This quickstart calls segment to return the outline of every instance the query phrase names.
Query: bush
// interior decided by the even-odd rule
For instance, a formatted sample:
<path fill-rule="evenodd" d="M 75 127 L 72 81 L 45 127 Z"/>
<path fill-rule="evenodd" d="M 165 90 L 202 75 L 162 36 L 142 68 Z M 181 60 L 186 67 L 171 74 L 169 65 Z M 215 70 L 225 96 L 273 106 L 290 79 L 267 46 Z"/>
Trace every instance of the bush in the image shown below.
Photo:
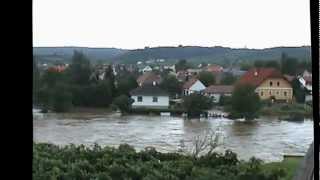
<path fill-rule="evenodd" d="M 132 102 L 133 104 L 133 99 L 132 99 L 129 97 L 125 95 L 121 95 L 117 97 L 116 97 L 113 102 L 114 105 L 119 109 L 120 109 L 121 112 L 129 112 L 131 108 Z"/>
<path fill-rule="evenodd" d="M 97 145 L 92 148 L 87 148 L 82 145 L 78 146 L 70 145 L 63 147 L 59 147 L 51 144 L 41 143 L 33 143 L 33 158 L 32 175 L 34 180 L 51 179 L 118 179 L 122 180 L 127 179 L 137 180 L 144 179 L 174 179 L 178 180 L 207 179 L 227 180 L 231 179 L 254 179 L 277 180 L 284 176 L 284 171 L 280 169 L 276 170 L 269 168 L 265 170 L 262 168 L 263 162 L 254 158 L 247 162 L 239 161 L 233 152 L 227 150 L 225 154 L 212 153 L 212 154 L 199 157 L 195 157 L 174 153 L 161 153 L 152 148 L 137 152 L 130 146 L 125 144 L 121 145 L 117 148 L 105 147 L 103 148 Z"/>

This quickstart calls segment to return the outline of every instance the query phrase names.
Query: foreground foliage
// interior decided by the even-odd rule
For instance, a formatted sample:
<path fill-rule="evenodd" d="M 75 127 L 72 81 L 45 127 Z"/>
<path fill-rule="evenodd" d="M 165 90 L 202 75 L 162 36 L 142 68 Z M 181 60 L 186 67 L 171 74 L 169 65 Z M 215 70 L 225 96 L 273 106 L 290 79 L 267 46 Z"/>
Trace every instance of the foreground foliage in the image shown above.
<path fill-rule="evenodd" d="M 175 153 L 161 153 L 152 148 L 148 148 L 137 153 L 134 148 L 126 144 L 121 145 L 117 148 L 105 147 L 101 147 L 95 144 L 91 149 L 82 145 L 79 146 L 71 145 L 60 147 L 50 144 L 38 144 L 34 143 L 33 150 L 33 180 L 52 179 L 73 179 L 82 180 L 95 179 L 99 180 L 112 179 L 130 179 L 134 180 L 169 179 L 175 180 L 184 179 L 190 180 L 196 179 L 237 180 L 248 180 L 252 179 L 267 180 L 276 180 L 285 175 L 285 171 L 280 168 L 271 168 L 267 170 L 262 168 L 262 163 L 260 160 L 253 158 L 246 162 L 238 160 L 236 154 L 230 151 L 226 151 L 225 154 L 211 153 L 200 157 L 196 157 Z"/>

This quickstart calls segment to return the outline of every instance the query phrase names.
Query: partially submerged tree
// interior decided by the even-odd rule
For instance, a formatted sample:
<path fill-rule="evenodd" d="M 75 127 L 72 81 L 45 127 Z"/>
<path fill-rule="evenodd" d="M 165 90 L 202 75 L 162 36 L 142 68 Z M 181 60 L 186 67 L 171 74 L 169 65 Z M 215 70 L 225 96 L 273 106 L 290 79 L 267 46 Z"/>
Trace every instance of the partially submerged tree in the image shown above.
<path fill-rule="evenodd" d="M 200 94 L 194 93 L 192 94 L 183 98 L 183 103 L 182 105 L 183 107 L 186 111 L 189 117 L 190 116 L 198 116 L 205 110 L 207 110 L 211 108 L 213 104 L 211 99 L 207 97 Z"/>
<path fill-rule="evenodd" d="M 239 118 L 252 119 L 258 116 L 258 113 L 261 107 L 261 104 L 260 99 L 253 86 L 249 85 L 238 85 L 233 92 L 231 99 L 231 113 L 230 113 L 232 117 Z"/>

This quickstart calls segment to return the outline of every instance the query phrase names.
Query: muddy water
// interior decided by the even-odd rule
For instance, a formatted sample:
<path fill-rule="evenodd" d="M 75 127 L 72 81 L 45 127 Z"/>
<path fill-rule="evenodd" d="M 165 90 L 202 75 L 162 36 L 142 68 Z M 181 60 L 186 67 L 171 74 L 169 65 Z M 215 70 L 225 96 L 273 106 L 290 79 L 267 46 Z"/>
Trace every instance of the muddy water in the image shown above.
<path fill-rule="evenodd" d="M 307 119 L 302 122 L 295 122 L 281 121 L 276 118 L 262 117 L 256 121 L 252 122 L 240 122 L 222 118 L 218 119 L 194 120 L 184 120 L 178 117 L 138 116 L 129 116 L 121 117 L 110 114 L 103 114 L 99 115 L 95 114 L 69 114 L 65 115 L 49 114 L 42 116 L 35 116 L 33 121 L 34 127 L 34 141 L 39 142 L 48 142 L 60 145 L 72 144 L 82 144 L 91 145 L 95 143 L 102 145 L 116 146 L 122 143 L 127 143 L 134 146 L 137 149 L 142 149 L 147 146 L 153 146 L 158 150 L 164 152 L 170 152 L 177 151 L 182 141 L 186 142 L 186 146 L 190 146 L 193 138 L 206 130 L 219 128 L 223 133 L 224 138 L 221 146 L 216 151 L 223 151 L 226 149 L 230 149 L 237 153 L 240 159 L 246 159 L 255 156 L 266 161 L 278 161 L 282 160 L 283 154 L 288 154 L 305 153 L 313 139 L 313 122 Z"/>

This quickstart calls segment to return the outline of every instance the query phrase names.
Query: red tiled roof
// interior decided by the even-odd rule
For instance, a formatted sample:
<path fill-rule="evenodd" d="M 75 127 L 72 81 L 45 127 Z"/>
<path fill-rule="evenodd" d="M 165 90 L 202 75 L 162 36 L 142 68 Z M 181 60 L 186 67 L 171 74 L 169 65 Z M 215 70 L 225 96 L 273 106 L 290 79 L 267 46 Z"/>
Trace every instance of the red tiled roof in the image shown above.
<path fill-rule="evenodd" d="M 285 78 L 290 82 L 293 80 L 294 80 L 295 76 L 293 76 L 285 74 L 284 77 Z"/>
<path fill-rule="evenodd" d="M 138 77 L 137 82 L 137 83 L 142 85 L 149 84 L 153 84 L 153 82 L 155 82 L 159 84 L 161 80 L 161 77 L 160 76 L 155 74 L 151 72 L 148 72 Z"/>
<path fill-rule="evenodd" d="M 277 70 L 273 68 L 252 68 L 243 75 L 240 79 L 237 84 L 248 84 L 252 85 L 256 87 L 260 85 L 262 82 L 268 78 L 283 78 L 283 75 Z"/>
<path fill-rule="evenodd" d="M 232 92 L 234 88 L 234 86 L 230 85 L 212 85 L 208 87 L 203 91 L 206 93 L 232 93 Z"/>
<path fill-rule="evenodd" d="M 210 65 L 206 67 L 206 71 L 217 73 L 218 72 L 222 72 L 223 71 L 223 67 L 218 65 Z"/>
<path fill-rule="evenodd" d="M 189 89 L 194 83 L 198 81 L 199 80 L 195 78 L 191 78 L 191 79 L 184 83 L 183 88 L 184 89 Z"/>

